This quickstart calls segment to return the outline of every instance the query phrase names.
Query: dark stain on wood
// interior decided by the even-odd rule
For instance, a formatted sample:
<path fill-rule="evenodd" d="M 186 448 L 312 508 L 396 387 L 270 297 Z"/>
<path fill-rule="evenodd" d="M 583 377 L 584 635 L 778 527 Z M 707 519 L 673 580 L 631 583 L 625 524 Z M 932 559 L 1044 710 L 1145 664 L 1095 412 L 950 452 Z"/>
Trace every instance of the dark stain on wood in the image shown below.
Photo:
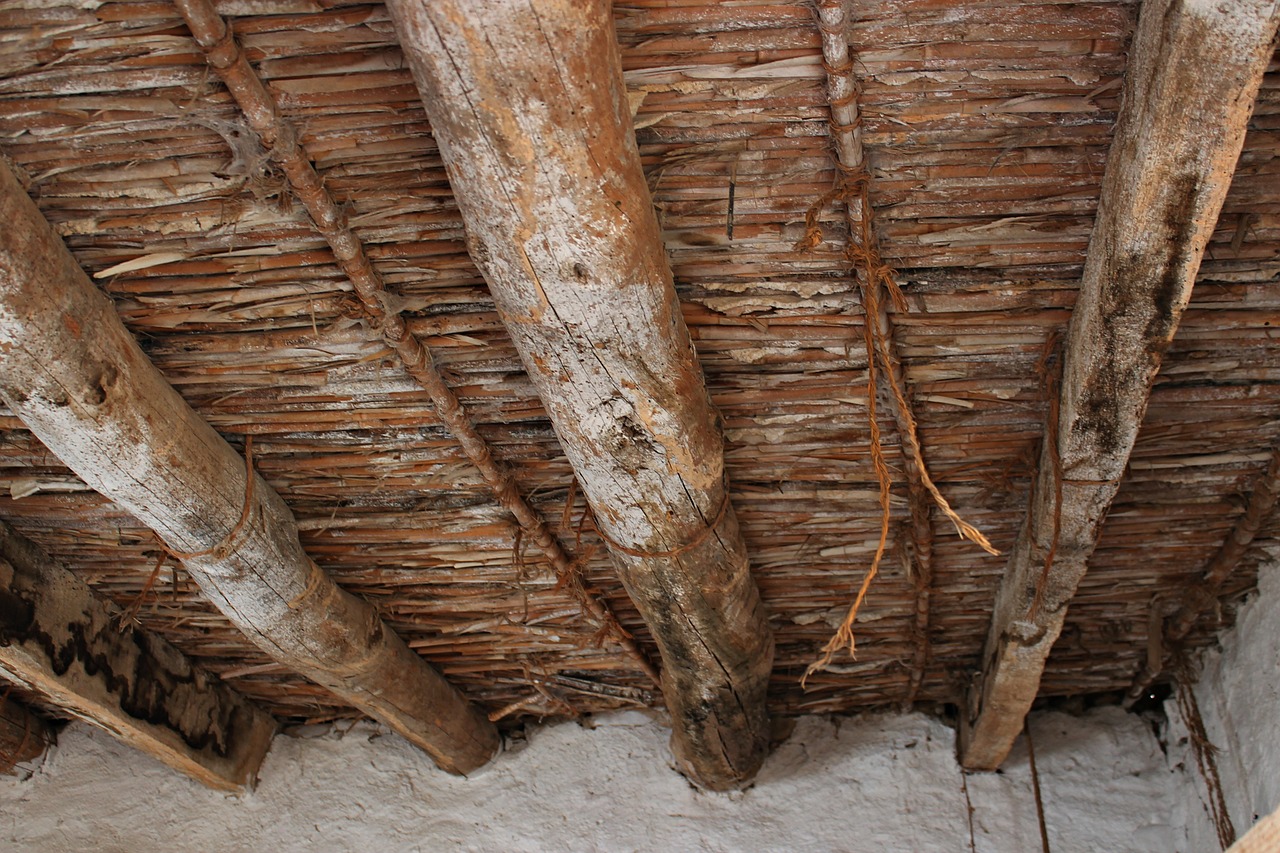
<path fill-rule="evenodd" d="M 56 638 L 37 624 L 36 603 L 12 588 L 0 590 L 0 646 L 23 644 L 28 650 L 39 649 L 55 675 L 61 677 L 78 664 L 87 676 L 97 679 L 119 702 L 120 708 L 131 717 L 178 733 L 189 747 L 198 751 L 207 750 L 220 757 L 228 757 L 240 723 L 240 712 L 228 703 L 210 702 L 207 710 L 215 712 L 214 718 L 194 724 L 180 713 L 174 713 L 175 697 L 182 686 L 199 693 L 207 692 L 212 676 L 188 669 L 180 671 L 161 665 L 152 638 L 130 626 L 124 627 L 120 641 L 103 633 L 117 630 L 112 624 L 67 623 Z M 136 655 L 129 655 L 134 665 L 132 671 L 118 671 L 109 648 L 118 642 L 131 643 L 137 650 Z"/>
<path fill-rule="evenodd" d="M 1195 226 L 1194 216 L 1201 185 L 1194 174 L 1183 174 L 1174 181 L 1159 225 L 1167 234 L 1164 244 L 1151 251 L 1121 254 L 1106 281 L 1102 299 L 1100 340 L 1112 347 L 1090 379 L 1083 396 L 1077 428 L 1082 435 L 1089 435 L 1097 448 L 1108 456 L 1127 453 L 1128 436 L 1116 427 L 1129 418 L 1127 389 L 1147 384 L 1149 374 L 1157 369 L 1170 343 L 1184 305 L 1184 269 L 1194 248 L 1191 243 Z M 1147 360 L 1135 361 L 1119 348 L 1133 338 L 1133 328 L 1140 323 Z"/>

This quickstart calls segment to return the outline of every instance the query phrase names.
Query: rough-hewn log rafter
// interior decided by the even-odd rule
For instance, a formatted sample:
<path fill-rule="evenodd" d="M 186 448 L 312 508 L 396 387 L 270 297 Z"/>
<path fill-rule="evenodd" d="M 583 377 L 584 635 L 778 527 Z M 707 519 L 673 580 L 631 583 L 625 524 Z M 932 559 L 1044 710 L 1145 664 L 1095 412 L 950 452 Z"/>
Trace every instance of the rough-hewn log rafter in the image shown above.
<path fill-rule="evenodd" d="M 0 522 L 0 671 L 78 717 L 104 729 L 172 767 L 213 788 L 235 791 L 251 786 L 277 728 L 273 717 L 197 666 L 165 640 L 125 621 L 122 611 L 95 595 L 85 584 L 5 523 Z"/>
<path fill-rule="evenodd" d="M 389 5 L 428 112 L 466 224 L 469 246 L 581 483 L 624 582 L 662 651 L 664 694 L 673 719 L 673 750 L 690 776 L 709 788 L 736 788 L 753 778 L 768 742 L 765 697 L 774 646 L 724 479 L 723 437 L 677 300 L 633 134 L 609 4 L 501 1 L 482 4 L 405 0 Z"/>
<path fill-rule="evenodd" d="M 558 576 L 592 619 L 611 635 L 621 648 L 656 684 L 660 684 L 659 674 L 649 659 L 617 621 L 606 602 L 587 591 L 576 576 L 578 568 L 543 519 L 526 501 L 510 471 L 494 459 L 488 444 L 438 369 L 428 347 L 408 330 L 403 315 L 391 309 L 384 280 L 369 259 L 361 240 L 348 225 L 345 214 L 325 187 L 290 123 L 280 114 L 274 99 L 248 62 L 228 26 L 208 0 L 175 0 L 198 44 L 204 49 L 210 66 L 219 74 L 253 128 L 278 162 L 295 196 L 302 201 L 314 224 L 329 245 L 340 268 L 352 283 L 363 309 L 390 348 L 398 355 L 410 375 L 426 390 L 441 421 L 459 443 L 501 505 L 514 516 L 524 533 L 547 557 Z"/>
<path fill-rule="evenodd" d="M 1176 330 L 1231 179 L 1280 17 L 1276 0 L 1259 0 L 1222 4 L 1207 0 L 1146 0 L 1130 54 L 1125 89 L 1079 295 L 1069 329 L 1056 419 L 1050 418 L 1025 522 L 998 594 L 979 679 L 970 695 L 961 741 L 961 763 L 972 769 L 993 769 L 1005 758 L 1037 693 L 1044 664 L 1063 622 L 1127 463 L 1161 359 Z"/>
<path fill-rule="evenodd" d="M 916 594 L 912 633 L 913 653 L 909 681 L 903 704 L 912 705 L 920 688 L 928 662 L 929 642 L 928 637 L 933 554 L 932 501 L 924 481 L 924 454 L 916 433 L 912 398 L 903 367 L 893 316 L 887 309 L 891 300 L 877 281 L 869 284 L 881 291 L 875 316 L 867 319 L 878 324 L 881 336 L 889 345 L 886 350 L 890 381 L 902 390 L 901 404 L 895 394 L 887 397 L 899 435 L 909 499 L 912 579 Z M 844 0 L 820 0 L 817 4 L 824 62 L 826 68 L 832 132 L 837 158 L 844 176 L 855 176 L 866 170 L 858 101 L 859 87 L 856 79 L 849 44 Z M 863 209 L 859 198 L 846 198 L 844 203 L 851 239 L 860 233 L 862 218 L 872 213 Z"/>
<path fill-rule="evenodd" d="M 280 497 L 169 385 L 121 322 L 110 300 L 89 281 L 7 166 L 0 166 L 0 369 L 0 397 L 37 437 L 85 482 L 132 513 L 176 552 L 207 598 L 265 653 L 387 724 L 427 751 L 443 768 L 462 773 L 486 763 L 500 745 L 496 731 L 483 714 L 393 633 L 369 603 L 342 590 L 303 552 L 292 513 Z"/>
<path fill-rule="evenodd" d="M 1217 602 L 1223 585 L 1237 566 L 1272 513 L 1280 496 L 1280 447 L 1274 449 L 1267 468 L 1257 481 L 1249 497 L 1245 510 L 1206 567 L 1198 583 L 1186 589 L 1167 619 L 1163 619 L 1163 632 L 1158 642 L 1151 645 L 1151 649 L 1169 649 L 1184 640 L 1201 616 Z M 1163 670 L 1163 654 L 1157 653 L 1142 666 L 1128 693 L 1128 700 L 1135 700 L 1147 690 Z M 1152 607 L 1159 607 L 1161 603 L 1156 601 Z"/>

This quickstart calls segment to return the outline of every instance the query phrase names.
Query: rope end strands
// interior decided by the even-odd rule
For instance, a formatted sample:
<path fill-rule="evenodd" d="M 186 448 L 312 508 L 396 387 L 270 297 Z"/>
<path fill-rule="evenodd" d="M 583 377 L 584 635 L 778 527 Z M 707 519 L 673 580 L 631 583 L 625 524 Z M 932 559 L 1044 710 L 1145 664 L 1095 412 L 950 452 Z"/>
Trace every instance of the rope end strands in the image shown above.
<path fill-rule="evenodd" d="M 880 488 L 881 528 L 876 554 L 855 598 L 839 628 L 824 647 L 822 657 L 808 667 L 801 681 L 803 687 L 809 676 L 829 665 L 839 650 L 847 647 L 851 656 L 857 656 L 853 627 L 859 610 L 879 569 L 887 543 L 891 513 L 890 503 L 891 475 L 884 456 L 881 432 L 877 419 L 877 391 L 879 372 L 883 372 L 904 427 L 902 435 L 918 465 L 921 483 L 941 512 L 951 521 L 960 537 L 973 543 L 989 554 L 997 557 L 1000 553 L 980 530 L 963 519 L 952 507 L 931 477 L 924 462 L 916 423 L 893 361 L 888 333 L 878 320 L 881 313 L 880 292 L 886 290 L 896 311 L 905 312 L 908 307 L 891 267 L 882 261 L 877 248 L 871 222 L 868 190 L 869 174 L 862 168 L 849 169 L 841 165 L 837 185 L 817 201 L 806 214 L 806 232 L 795 247 L 796 251 L 806 251 L 818 245 L 822 239 L 818 218 L 822 208 L 838 199 L 849 207 L 851 233 L 854 225 L 852 211 L 858 208 L 863 214 L 857 219 L 860 241 L 850 241 L 845 253 L 854 269 L 864 310 L 863 341 L 868 357 L 868 415 L 873 463 Z"/>
<path fill-rule="evenodd" d="M 869 195 L 870 176 L 866 168 L 861 139 L 862 116 L 856 105 L 862 87 L 853 73 L 855 63 L 844 29 L 844 6 L 834 0 L 821 0 L 816 5 L 823 44 L 823 63 L 828 80 L 829 132 L 835 151 L 833 157 L 838 174 L 835 186 L 816 201 L 806 213 L 804 233 L 794 247 L 797 252 L 811 251 L 824 240 L 819 218 L 823 208 L 836 201 L 844 202 L 849 237 L 845 252 L 857 282 L 864 312 L 863 341 L 867 356 L 867 399 L 873 465 L 878 479 L 881 514 L 880 536 L 873 561 L 842 623 L 824 647 L 822 657 L 808 667 L 801 680 L 802 688 L 810 675 L 828 666 L 839 650 L 847 647 L 852 657 L 856 650 L 853 626 L 882 560 L 889 535 L 891 475 L 885 460 L 877 414 L 878 373 L 882 371 L 893 400 L 913 491 L 924 490 L 961 536 L 995 557 L 1000 553 L 977 527 L 965 521 L 951 506 L 933 480 L 925 462 L 900 363 L 892 349 L 892 318 L 881 305 L 884 292 L 898 314 L 910 310 L 892 268 L 881 258 L 874 230 Z"/>

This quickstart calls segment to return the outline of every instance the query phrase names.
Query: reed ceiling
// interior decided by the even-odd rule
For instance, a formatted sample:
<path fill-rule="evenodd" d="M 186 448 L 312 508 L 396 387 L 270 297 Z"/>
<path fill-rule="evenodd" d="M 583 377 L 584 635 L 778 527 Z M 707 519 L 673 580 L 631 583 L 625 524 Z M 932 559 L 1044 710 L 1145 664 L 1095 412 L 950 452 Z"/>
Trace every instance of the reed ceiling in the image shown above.
<path fill-rule="evenodd" d="M 0 4 L 0 149 L 29 184 L 29 192 L 169 380 L 234 446 L 253 435 L 253 464 L 296 512 L 307 551 L 345 587 L 370 599 L 394 629 L 468 695 L 506 721 L 660 703 L 647 677 L 598 630 L 497 503 L 418 387 L 356 309 L 351 286 L 169 2 L 6 0 Z M 898 704 L 910 693 L 917 591 L 904 556 L 909 518 L 896 423 L 882 412 L 880 426 L 895 484 L 890 552 L 856 623 L 857 653 L 799 683 L 842 618 L 876 548 L 880 519 L 870 448 L 862 308 L 844 255 L 848 226 L 834 203 L 817 208 L 824 239 L 813 251 L 797 251 L 808 213 L 836 183 L 819 31 L 806 3 L 627 1 L 613 7 L 641 153 L 688 325 L 725 427 L 731 493 L 778 644 L 770 697 L 775 713 L 817 713 Z M 1019 531 L 1046 418 L 1046 383 L 1074 302 L 1111 140 L 1136 4 L 886 1 L 851 6 L 870 190 L 884 260 L 895 268 L 909 307 L 895 327 L 929 469 L 952 505 L 1006 553 Z M 384 7 L 372 3 L 230 0 L 217 4 L 391 289 L 481 431 L 641 646 L 650 640 L 588 521 L 569 466 L 464 244 L 463 225 L 422 107 Z M 1228 536 L 1280 432 L 1280 59 L 1272 58 L 1232 186 L 1185 315 L 1156 383 L 1131 462 L 1041 683 L 1043 698 L 1124 691 L 1145 659 L 1152 604 L 1178 597 Z M 236 632 L 171 560 L 147 586 L 163 550 L 149 530 L 85 486 L 8 413 L 0 417 L 0 515 L 153 628 L 288 722 L 328 720 L 355 712 L 265 657 Z M 979 661 L 1005 561 L 964 542 L 936 515 L 927 665 L 916 700 L 955 703 Z M 1245 559 L 1222 591 L 1228 605 L 1252 587 L 1255 560 Z M 1204 618 L 1187 642 L 1205 645 L 1231 607 Z M 1254 547 L 1277 543 L 1272 523 Z"/>

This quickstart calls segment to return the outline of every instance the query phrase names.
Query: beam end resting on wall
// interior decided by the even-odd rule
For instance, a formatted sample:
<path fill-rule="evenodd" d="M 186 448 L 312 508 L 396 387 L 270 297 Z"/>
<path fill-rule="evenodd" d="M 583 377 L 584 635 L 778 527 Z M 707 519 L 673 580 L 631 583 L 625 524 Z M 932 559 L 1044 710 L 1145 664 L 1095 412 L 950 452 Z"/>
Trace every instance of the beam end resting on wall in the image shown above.
<path fill-rule="evenodd" d="M 0 671 L 75 716 L 85 720 L 215 790 L 239 791 L 251 786 L 278 727 L 273 717 L 195 664 L 163 638 L 121 620 L 123 613 L 5 523 L 0 522 Z"/>
<path fill-rule="evenodd" d="M 142 351 L 117 314 L 110 300 L 90 282 L 7 166 L 0 168 L 0 327 L 0 398 L 54 454 L 91 486 L 155 531 L 198 583 L 204 596 L 264 653 L 386 724 L 428 752 L 441 767 L 461 774 L 485 764 L 499 748 L 499 735 L 483 713 L 449 684 L 385 624 L 371 604 L 341 589 L 302 549 L 294 516 L 283 500 L 210 425 L 189 406 Z"/>
<path fill-rule="evenodd" d="M 960 758 L 966 769 L 995 769 L 1007 755 L 1036 696 L 1047 657 L 1064 624 L 1068 605 L 1083 575 L 1131 453 L 1163 355 L 1175 333 L 1231 180 L 1257 93 L 1272 52 L 1280 10 L 1275 0 L 1255 0 L 1226 4 L 1210 0 L 1146 0 L 1132 44 L 1122 103 L 1080 289 L 1068 332 L 1056 419 L 1048 424 L 1027 516 L 998 593 L 980 674 L 967 703 Z"/>

